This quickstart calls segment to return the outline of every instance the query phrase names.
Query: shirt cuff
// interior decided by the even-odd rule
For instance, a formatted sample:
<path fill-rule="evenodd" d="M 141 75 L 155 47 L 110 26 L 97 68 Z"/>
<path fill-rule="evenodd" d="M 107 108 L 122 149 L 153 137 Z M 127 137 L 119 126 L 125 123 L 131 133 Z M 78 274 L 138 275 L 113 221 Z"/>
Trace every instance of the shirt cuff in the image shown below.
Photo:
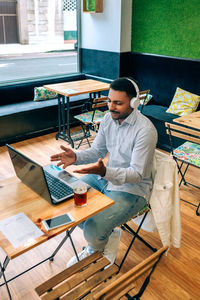
<path fill-rule="evenodd" d="M 113 168 L 107 167 L 106 168 L 106 172 L 104 177 L 102 177 L 108 181 L 111 181 L 113 178 Z"/>
<path fill-rule="evenodd" d="M 76 158 L 76 162 L 75 160 L 74 165 L 79 165 L 79 163 L 80 157 L 78 152 L 75 152 Z"/>

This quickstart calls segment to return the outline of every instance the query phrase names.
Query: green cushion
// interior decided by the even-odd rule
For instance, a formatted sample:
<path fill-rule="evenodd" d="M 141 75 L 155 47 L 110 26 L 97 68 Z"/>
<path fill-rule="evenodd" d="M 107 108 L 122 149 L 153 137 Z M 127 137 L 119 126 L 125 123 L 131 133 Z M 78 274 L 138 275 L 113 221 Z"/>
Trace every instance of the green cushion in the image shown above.
<path fill-rule="evenodd" d="M 93 111 L 89 111 L 91 112 L 86 112 L 79 115 L 75 116 L 75 118 L 84 123 L 91 123 L 92 121 Z M 94 120 L 93 118 L 93 123 L 99 124 L 103 118 L 104 116 L 108 111 L 102 112 L 104 111 L 96 110 L 95 113 Z"/>

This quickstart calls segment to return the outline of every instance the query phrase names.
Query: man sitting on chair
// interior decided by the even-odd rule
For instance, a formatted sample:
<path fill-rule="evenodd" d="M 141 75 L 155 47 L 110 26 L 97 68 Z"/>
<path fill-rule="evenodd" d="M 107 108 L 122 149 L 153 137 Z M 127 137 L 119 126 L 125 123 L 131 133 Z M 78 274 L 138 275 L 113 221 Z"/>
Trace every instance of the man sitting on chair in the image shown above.
<path fill-rule="evenodd" d="M 97 250 L 104 253 L 113 265 L 115 260 L 121 235 L 121 230 L 115 227 L 127 222 L 130 218 L 138 213 L 146 204 L 149 198 L 152 187 L 152 181 L 151 174 L 153 158 L 157 140 L 157 132 L 150 120 L 140 113 L 137 109 L 139 102 L 139 90 L 137 85 L 132 79 L 126 78 L 120 78 L 115 80 L 111 83 L 108 98 L 108 107 L 110 112 L 106 114 L 101 123 L 97 136 L 89 149 L 77 152 L 63 146 L 60 147 L 64 152 L 51 156 L 51 161 L 58 161 L 58 166 L 66 167 L 73 164 L 77 165 L 95 163 L 94 165 L 74 171 L 81 174 L 89 174 L 81 178 L 81 179 L 102 193 L 114 200 L 115 204 L 107 209 L 88 219 L 79 225 L 83 232 L 88 245 L 79 255 L 80 260 L 84 258 Z M 75 255 L 67 264 L 68 267 L 77 262 Z M 108 163 L 105 167 L 103 159 L 109 153 Z"/>

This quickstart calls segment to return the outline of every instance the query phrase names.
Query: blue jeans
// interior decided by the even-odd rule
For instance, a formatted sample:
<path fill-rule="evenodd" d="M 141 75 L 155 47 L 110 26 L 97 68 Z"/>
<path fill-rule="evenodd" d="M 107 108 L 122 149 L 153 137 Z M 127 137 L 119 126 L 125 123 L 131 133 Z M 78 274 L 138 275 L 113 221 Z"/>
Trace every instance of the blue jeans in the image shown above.
<path fill-rule="evenodd" d="M 88 243 L 88 248 L 91 253 L 98 250 L 103 251 L 105 246 L 112 231 L 116 227 L 122 224 L 127 222 L 131 217 L 135 215 L 144 207 L 147 202 L 146 199 L 141 196 L 136 195 L 124 192 L 116 191 L 110 191 L 106 189 L 108 182 L 102 178 L 99 180 L 97 175 L 90 174 L 83 177 L 81 179 L 97 190 L 101 192 L 107 196 L 115 201 L 115 204 L 101 212 L 88 219 L 80 224 L 78 225 L 83 231 L 85 239 Z"/>

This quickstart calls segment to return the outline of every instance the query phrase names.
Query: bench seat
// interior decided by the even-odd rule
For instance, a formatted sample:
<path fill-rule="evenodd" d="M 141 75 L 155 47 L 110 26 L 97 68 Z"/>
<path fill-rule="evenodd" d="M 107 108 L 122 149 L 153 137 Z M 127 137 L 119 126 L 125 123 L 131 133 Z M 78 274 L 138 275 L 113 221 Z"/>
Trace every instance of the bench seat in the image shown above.
<path fill-rule="evenodd" d="M 154 104 L 148 104 L 150 105 L 143 106 L 143 108 L 140 106 L 139 108 L 141 111 L 141 107 L 142 109 L 142 114 L 143 114 L 151 120 L 157 130 L 158 134 L 158 142 L 157 147 L 166 151 L 170 152 L 170 146 L 169 137 L 166 133 L 165 124 L 165 122 L 174 123 L 172 120 L 180 116 L 173 114 L 165 112 L 168 108 L 167 107 Z M 175 142 L 176 146 L 177 147 L 183 143 L 183 140 L 176 138 L 174 142 Z"/>
<path fill-rule="evenodd" d="M 34 100 L 25 101 L 3 105 L 0 106 L 0 145 L 4 145 L 6 143 L 11 143 L 23 139 L 31 137 L 35 135 L 45 133 L 52 132 L 57 130 L 58 122 L 58 99 L 50 99 L 52 100 L 38 101 L 32 101 Z M 70 123 L 75 125 L 78 122 L 74 120 L 73 116 L 78 114 L 81 112 L 81 108 L 84 104 L 89 98 L 89 94 L 82 94 L 84 95 L 75 96 L 70 98 Z"/>

